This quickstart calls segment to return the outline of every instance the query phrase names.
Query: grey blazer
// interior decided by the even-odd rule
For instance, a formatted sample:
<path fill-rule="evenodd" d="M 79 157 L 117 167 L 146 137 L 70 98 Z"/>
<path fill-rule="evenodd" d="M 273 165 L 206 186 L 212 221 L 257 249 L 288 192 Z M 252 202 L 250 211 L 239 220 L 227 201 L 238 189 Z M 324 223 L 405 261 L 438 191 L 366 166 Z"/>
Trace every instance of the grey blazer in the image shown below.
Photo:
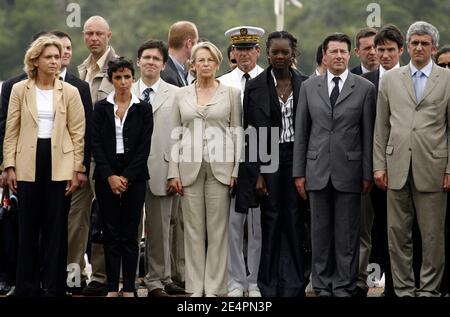
<path fill-rule="evenodd" d="M 395 190 L 402 189 L 408 177 L 411 161 L 415 186 L 420 192 L 437 192 L 443 190 L 444 173 L 450 173 L 450 145 L 449 131 L 450 127 L 450 71 L 434 65 L 424 90 L 422 100 L 416 101 L 409 65 L 389 71 L 385 74 L 380 82 L 380 87 L 378 97 L 374 141 L 374 170 L 388 170 L 388 187 Z"/>
<path fill-rule="evenodd" d="M 160 85 L 152 102 L 153 118 L 153 131 L 151 143 L 152 144 L 148 161 L 148 167 L 150 175 L 148 182 L 151 192 L 156 196 L 166 196 L 167 179 L 169 163 L 170 143 L 170 132 L 172 129 L 172 122 L 171 117 L 174 103 L 175 95 L 179 88 L 167 83 L 161 79 Z M 132 85 L 132 90 L 135 95 L 140 97 L 140 92 L 139 81 Z"/>
<path fill-rule="evenodd" d="M 209 160 L 214 177 L 223 184 L 229 185 L 232 177 L 237 177 L 242 143 L 242 109 L 239 89 L 220 84 L 211 101 L 203 111 L 197 105 L 197 99 L 195 85 L 180 88 L 177 93 L 172 113 L 172 126 L 180 129 L 177 134 L 172 130 L 172 145 L 169 166 L 168 178 L 180 178 L 183 186 L 187 186 L 194 183 L 200 170 L 203 159 L 203 150 L 205 143 L 208 150 Z"/>
<path fill-rule="evenodd" d="M 329 98 L 326 74 L 308 79 L 301 86 L 299 102 L 297 109 L 294 148 L 293 177 L 306 177 L 306 185 L 308 190 L 321 190 L 327 185 L 330 178 L 335 189 L 344 192 L 361 192 L 362 186 L 362 180 L 372 180 L 372 150 L 373 130 L 375 115 L 375 86 L 367 80 L 349 72 L 347 79 L 335 105 L 333 119 L 331 115 L 331 106 Z"/>

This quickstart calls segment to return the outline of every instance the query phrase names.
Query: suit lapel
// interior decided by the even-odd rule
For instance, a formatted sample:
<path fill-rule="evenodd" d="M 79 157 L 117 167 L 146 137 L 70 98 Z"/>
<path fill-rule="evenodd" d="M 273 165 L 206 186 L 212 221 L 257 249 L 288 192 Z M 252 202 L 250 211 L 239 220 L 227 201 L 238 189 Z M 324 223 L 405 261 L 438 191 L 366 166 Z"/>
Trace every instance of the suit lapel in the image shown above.
<path fill-rule="evenodd" d="M 432 71 L 426 83 L 426 85 L 423 93 L 422 98 L 419 102 L 419 104 L 429 95 L 437 84 L 438 83 L 439 75 L 438 68 L 433 65 Z"/>
<path fill-rule="evenodd" d="M 197 99 L 195 91 L 195 85 L 189 85 L 185 92 L 186 97 L 185 100 L 188 105 L 197 111 Z"/>
<path fill-rule="evenodd" d="M 114 105 L 108 102 L 108 107 L 106 109 L 106 115 L 113 125 L 114 126 L 115 126 L 114 109 Z"/>
<path fill-rule="evenodd" d="M 216 92 L 211 100 L 208 104 L 208 106 L 211 106 L 217 104 L 220 100 L 224 94 L 229 92 L 229 87 L 222 84 L 220 82 Z"/>
<path fill-rule="evenodd" d="M 411 98 L 414 103 L 417 103 L 411 75 L 409 66 L 404 66 L 401 72 L 403 79 L 402 81 L 407 91 Z"/>
<path fill-rule="evenodd" d="M 357 76 L 349 72 L 348 75 L 347 79 L 344 84 L 341 92 L 340 93 L 335 105 L 335 108 L 342 102 L 353 92 L 355 84 L 354 76 Z"/>
<path fill-rule="evenodd" d="M 25 102 L 27 106 L 27 107 L 36 123 L 38 123 L 38 117 L 36 101 L 36 89 L 35 82 L 32 80 L 28 80 L 27 89 L 25 96 Z"/>
<path fill-rule="evenodd" d="M 162 105 L 168 97 L 169 96 L 168 92 L 169 90 L 166 84 L 162 81 L 161 82 L 152 104 L 152 110 L 154 114 Z"/>
<path fill-rule="evenodd" d="M 321 75 L 321 79 L 318 84 L 318 93 L 319 95 L 328 106 L 331 110 L 331 105 L 329 96 L 328 92 L 327 75 Z"/>
<path fill-rule="evenodd" d="M 57 110 L 58 110 L 65 113 L 66 112 L 66 108 L 64 104 L 63 95 L 63 86 L 62 82 L 58 79 L 55 80 L 55 81 L 53 93 L 53 115 L 55 119 L 55 114 Z M 58 107 L 60 109 L 55 109 Z"/>

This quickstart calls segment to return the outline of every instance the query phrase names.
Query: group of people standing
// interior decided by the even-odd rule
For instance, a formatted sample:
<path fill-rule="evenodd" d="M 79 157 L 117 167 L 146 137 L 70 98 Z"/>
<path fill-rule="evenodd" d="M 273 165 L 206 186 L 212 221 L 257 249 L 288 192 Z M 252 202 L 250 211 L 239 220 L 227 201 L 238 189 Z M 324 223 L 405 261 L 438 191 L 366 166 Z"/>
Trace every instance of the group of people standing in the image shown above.
<path fill-rule="evenodd" d="M 19 198 L 17 268 L 8 271 L 17 296 L 65 296 L 67 290 L 88 295 L 136 297 L 135 284 L 142 230 L 146 238 L 144 281 L 150 298 L 186 293 L 193 297 L 303 297 L 310 278 L 316 296 L 351 297 L 367 292 L 364 278 L 376 223 L 385 228 L 377 242 L 385 251 L 381 265 L 386 275 L 386 296 L 439 296 L 444 267 L 446 192 L 450 190 L 449 144 L 450 110 L 450 72 L 432 62 L 440 39 L 437 29 L 427 22 L 414 22 L 407 32 L 406 41 L 411 60 L 407 66 L 398 67 L 404 44 L 403 34 L 391 23 L 371 33 L 366 29 L 357 39 L 357 53 L 363 64 L 351 73 L 348 68 L 352 42 L 346 34 L 336 32 L 326 37 L 318 49 L 318 71 L 309 78 L 297 69 L 298 41 L 289 31 L 270 32 L 266 41 L 267 69 L 257 66 L 263 29 L 243 25 L 227 31 L 236 67 L 225 75 L 216 77 L 224 56 L 212 42 L 200 41 L 195 23 L 180 20 L 169 29 L 168 46 L 160 40 L 146 41 L 136 51 L 140 78 L 136 81 L 133 61 L 118 56 L 109 44 L 112 34 L 106 20 L 96 15 L 85 22 L 83 36 L 91 54 L 78 68 L 80 78 L 71 82 L 67 69 L 71 56 L 71 39 L 67 34 L 57 31 L 37 35 L 25 55 L 25 74 L 3 84 L 0 117 L 4 182 Z M 423 258 L 419 281 L 415 281 L 412 265 L 412 227 L 415 217 L 420 231 Z M 82 283 L 67 289 L 67 282 L 73 278 L 66 270 L 69 263 L 79 263 Z M 312 260 L 305 255 L 305 216 L 310 211 Z M 92 273 L 88 286 L 83 258 L 90 238 Z M 196 78 L 191 85 L 188 81 L 186 61 Z M 248 247 L 243 248 L 246 222 Z M 449 69 L 449 61 L 435 60 Z M 91 218 L 99 223 L 93 229 Z"/>

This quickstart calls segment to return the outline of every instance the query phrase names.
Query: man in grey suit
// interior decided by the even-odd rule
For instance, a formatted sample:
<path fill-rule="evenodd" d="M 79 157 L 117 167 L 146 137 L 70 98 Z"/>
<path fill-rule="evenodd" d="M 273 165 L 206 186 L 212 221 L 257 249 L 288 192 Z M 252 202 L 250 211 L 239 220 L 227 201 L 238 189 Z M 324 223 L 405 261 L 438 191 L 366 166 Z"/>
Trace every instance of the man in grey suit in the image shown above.
<path fill-rule="evenodd" d="M 348 72 L 348 62 L 350 58 L 351 40 L 346 34 L 336 33 L 327 37 L 323 43 L 323 50 L 328 69 L 326 74 L 311 78 L 302 84 L 297 110 L 294 151 L 293 174 L 298 192 L 306 200 L 306 188 L 310 194 L 312 245 L 312 284 L 317 296 L 350 297 L 356 286 L 358 269 L 360 212 L 361 192 L 369 192 L 372 178 L 372 149 L 375 101 L 375 86 L 365 79 Z"/>
<path fill-rule="evenodd" d="M 377 112 L 374 136 L 374 179 L 377 186 L 387 191 L 388 213 L 388 237 L 395 294 L 399 296 L 440 296 L 439 288 L 444 268 L 444 232 L 447 192 L 450 188 L 450 165 L 448 161 L 450 154 L 448 129 L 450 129 L 450 72 L 435 65 L 431 59 L 438 45 L 439 34 L 436 28 L 428 23 L 422 21 L 411 24 L 407 33 L 407 46 L 411 59 L 409 65 L 387 72 L 380 83 L 377 105 Z M 423 261 L 420 273 L 420 285 L 416 289 L 412 263 L 413 251 L 411 234 L 414 217 L 416 217 L 422 238 L 422 247 Z"/>
<path fill-rule="evenodd" d="M 165 287 L 173 283 L 171 277 L 170 246 L 170 223 L 173 201 L 179 197 L 167 194 L 167 184 L 168 162 L 170 146 L 170 140 L 171 122 L 170 117 L 175 96 L 178 87 L 168 84 L 160 78 L 160 73 L 164 68 L 168 59 L 168 47 L 163 41 L 151 40 L 142 44 L 138 49 L 137 64 L 140 69 L 141 78 L 133 85 L 132 90 L 135 95 L 152 105 L 154 126 L 152 137 L 152 145 L 148 163 L 150 178 L 148 183 L 145 201 L 145 225 L 146 239 L 145 258 L 146 272 L 145 283 L 148 289 L 148 297 L 168 297 Z"/>

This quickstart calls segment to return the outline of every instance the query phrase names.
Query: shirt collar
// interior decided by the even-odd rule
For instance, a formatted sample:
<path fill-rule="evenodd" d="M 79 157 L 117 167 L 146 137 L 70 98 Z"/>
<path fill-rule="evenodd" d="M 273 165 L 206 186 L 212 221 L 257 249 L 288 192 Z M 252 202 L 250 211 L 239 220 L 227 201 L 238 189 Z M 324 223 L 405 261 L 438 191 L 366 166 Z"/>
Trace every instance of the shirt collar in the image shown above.
<path fill-rule="evenodd" d="M 348 67 L 343 73 L 338 76 L 337 76 L 333 74 L 328 70 L 327 71 L 327 79 L 328 85 L 330 85 L 334 77 L 340 77 L 340 81 L 341 79 L 344 84 L 348 76 L 349 70 L 348 72 Z"/>
<path fill-rule="evenodd" d="M 388 71 L 390 70 L 386 70 L 380 63 L 379 70 L 379 78 L 380 78 Z M 391 69 L 395 69 L 400 68 L 400 63 L 398 62 L 395 66 L 390 69 L 391 71 Z"/>
<path fill-rule="evenodd" d="M 277 81 L 277 80 L 273 71 L 273 70 L 272 68 L 270 72 L 272 77 L 274 81 L 275 86 L 278 86 Z M 292 76 L 291 72 L 290 71 L 289 74 L 291 78 Z"/>
<path fill-rule="evenodd" d="M 105 65 L 106 60 L 109 54 L 110 54 L 111 48 L 109 45 L 107 49 L 105 52 L 102 56 L 96 63 L 100 70 L 102 70 Z M 88 62 L 89 67 L 92 67 L 93 61 L 92 53 L 88 58 L 89 64 Z"/>
<path fill-rule="evenodd" d="M 419 70 L 428 78 L 429 78 L 431 74 L 432 70 L 433 62 L 431 58 L 429 62 L 429 63 L 421 69 Z M 413 64 L 411 61 L 409 65 L 410 66 L 411 74 L 411 76 L 415 76 L 414 75 L 418 70 Z"/>
<path fill-rule="evenodd" d="M 139 83 L 138 84 L 140 96 L 142 96 L 143 93 L 145 89 L 150 88 L 152 89 L 155 94 L 158 90 L 160 86 L 161 82 L 161 78 L 160 78 L 150 87 L 148 87 L 142 79 L 139 79 Z"/>
<path fill-rule="evenodd" d="M 65 81 L 66 76 L 67 72 L 67 68 L 64 68 L 60 73 L 58 77 L 62 78 L 63 81 Z"/>
<path fill-rule="evenodd" d="M 257 76 L 259 72 L 258 71 L 258 66 L 256 65 L 252 70 L 248 72 L 248 73 L 252 79 Z M 239 76 L 239 78 L 242 78 L 245 73 L 246 72 L 244 72 L 240 69 L 237 67 L 236 66 L 236 71 Z"/>
<path fill-rule="evenodd" d="M 176 60 L 173 56 L 169 55 L 178 71 L 183 73 L 185 70 L 185 69 L 184 65 L 183 65 Z"/>
<path fill-rule="evenodd" d="M 370 72 L 371 71 L 366 68 L 361 64 L 362 75 L 363 74 Z"/>
<path fill-rule="evenodd" d="M 118 107 L 117 106 L 114 99 L 115 95 L 115 91 L 113 90 L 107 97 L 106 101 L 114 105 L 114 107 Z M 131 91 L 132 97 L 130 102 L 130 106 L 134 104 L 136 104 L 140 103 L 140 101 L 138 97 L 132 92 Z"/>

